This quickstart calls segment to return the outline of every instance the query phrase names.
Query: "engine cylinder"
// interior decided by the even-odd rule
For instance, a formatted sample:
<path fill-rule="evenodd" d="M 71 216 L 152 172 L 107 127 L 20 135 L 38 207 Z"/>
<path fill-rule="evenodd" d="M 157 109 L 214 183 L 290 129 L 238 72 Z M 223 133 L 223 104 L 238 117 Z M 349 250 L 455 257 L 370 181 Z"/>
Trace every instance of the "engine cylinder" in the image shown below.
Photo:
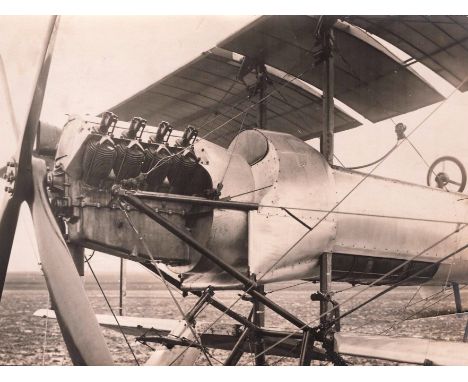
<path fill-rule="evenodd" d="M 97 186 L 104 179 L 108 177 L 113 167 L 116 157 L 116 151 L 114 143 L 111 138 L 104 136 L 96 136 L 90 138 L 86 145 L 83 156 L 83 181 L 90 185 Z"/>
<path fill-rule="evenodd" d="M 171 188 L 170 191 L 172 193 L 181 194 L 185 194 L 185 191 L 192 178 L 198 162 L 198 159 L 194 153 L 192 149 L 186 149 L 181 153 L 174 156 L 172 160 L 172 165 L 168 173 L 168 177 Z"/>
<path fill-rule="evenodd" d="M 171 154 L 167 147 L 163 145 L 158 146 L 150 146 L 145 152 L 145 160 L 142 167 L 142 172 L 148 173 L 146 180 L 148 185 L 148 189 L 152 191 L 156 191 L 163 182 L 167 175 L 172 165 L 172 158 L 169 158 Z"/>
<path fill-rule="evenodd" d="M 129 144 L 123 142 L 116 145 L 116 159 L 113 167 L 116 181 L 120 181 L 125 179 L 134 178 L 140 174 L 142 165 L 145 158 L 144 150 L 138 142 L 134 141 Z"/>

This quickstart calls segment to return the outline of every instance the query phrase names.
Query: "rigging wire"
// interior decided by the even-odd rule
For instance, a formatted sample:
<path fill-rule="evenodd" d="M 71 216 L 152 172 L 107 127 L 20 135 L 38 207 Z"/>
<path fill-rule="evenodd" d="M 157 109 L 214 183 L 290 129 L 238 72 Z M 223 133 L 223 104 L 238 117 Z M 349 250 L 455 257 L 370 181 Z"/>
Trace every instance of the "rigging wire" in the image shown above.
<path fill-rule="evenodd" d="M 308 281 L 303 281 L 295 284 L 283 287 L 278 288 L 273 290 L 266 291 L 265 294 L 265 295 L 289 289 L 299 286 L 307 284 L 311 284 L 315 282 L 313 281 L 312 281 L 306 280 Z"/>
<path fill-rule="evenodd" d="M 394 289 L 401 284 L 401 280 L 373 296 L 364 302 L 349 310 L 342 314 L 337 318 L 332 321 L 339 320 L 354 312 L 385 294 Z M 432 263 L 414 274 L 402 280 L 403 281 L 416 276 L 429 268 L 441 263 L 441 262 L 446 260 L 464 250 L 468 248 L 468 244 L 465 245 L 434 263 Z M 339 304 L 328 311 L 322 314 L 317 318 L 311 321 L 300 328 L 298 328 L 302 330 L 309 326 L 321 318 L 335 310 L 337 306 L 341 306 L 345 303 L 351 299 L 349 299 L 344 302 Z M 268 348 L 264 350 L 264 352 L 258 354 L 257 357 L 265 353 L 289 338 L 295 334 L 289 334 L 276 342 Z M 363 292 L 366 288 L 356 294 L 357 295 Z M 350 298 L 354 298 L 354 296 Z"/>
<path fill-rule="evenodd" d="M 193 327 L 186 314 L 175 297 L 164 276 L 159 268 L 155 259 L 152 254 L 152 253 L 143 237 L 137 229 L 133 223 L 126 210 L 123 206 L 120 206 L 129 224 L 135 233 L 138 239 L 143 245 L 148 254 L 152 260 L 152 263 L 156 269 L 162 281 L 169 293 L 171 298 L 176 306 L 183 319 L 186 323 L 187 328 L 188 327 L 206 358 L 208 362 L 211 366 L 213 365 L 208 355 L 207 349 L 203 346 L 201 340 Z"/>
<path fill-rule="evenodd" d="M 110 311 L 114 318 L 123 337 L 137 365 L 140 366 L 139 362 L 135 354 L 133 349 L 130 344 L 121 326 L 119 321 L 116 316 L 110 303 L 97 277 L 90 263 L 89 258 L 85 258 L 85 262 L 86 262 L 99 288 L 101 292 Z M 95 251 L 93 249 L 93 256 Z"/>
<path fill-rule="evenodd" d="M 394 323 L 388 328 L 379 333 L 379 335 L 385 335 L 390 331 L 396 327 L 416 316 L 425 310 L 436 304 L 449 297 L 453 294 L 453 291 L 452 291 L 445 295 L 444 295 L 435 301 L 431 303 L 424 306 L 420 309 L 406 317 Z M 468 285 L 464 285 L 464 286 L 459 289 L 461 290 L 467 287 Z M 437 315 L 437 317 L 444 317 L 444 315 L 441 316 Z M 424 318 L 432 318 L 430 317 L 421 317 Z"/>
<path fill-rule="evenodd" d="M 416 312 L 405 318 L 395 320 L 393 324 L 391 324 L 390 328 L 382 330 L 378 335 L 384 335 L 393 328 L 399 324 L 416 315 L 438 302 L 442 301 L 444 299 L 450 295 L 444 295 L 433 303 L 427 303 L 434 297 L 441 293 L 445 293 L 445 288 L 427 297 L 420 300 L 416 303 L 410 304 L 415 297 L 421 289 L 421 284 L 415 291 L 415 292 L 410 299 L 406 304 L 400 311 L 401 315 L 408 311 L 408 307 L 416 304 L 420 302 L 426 302 L 423 307 Z M 354 332 L 372 323 L 368 321 L 353 329 Z M 437 317 L 439 314 L 439 308 L 436 315 Z M 361 333 L 364 334 L 374 334 L 372 333 Z M 449 277 L 449 274 L 447 277 L 446 284 Z"/>
<path fill-rule="evenodd" d="M 258 281 L 259 281 L 282 260 L 312 231 L 320 224 L 348 197 L 390 156 L 388 155 L 373 167 L 357 184 L 330 210 L 308 231 L 303 235 L 276 261 L 273 264 L 263 275 Z M 451 94 L 440 103 L 414 128 L 402 139 L 398 141 L 392 152 L 394 151 L 406 140 L 436 112 L 440 109 L 440 107 L 446 103 L 449 98 L 468 80 L 468 75 Z M 291 336 L 289 335 L 274 344 L 269 348 L 258 354 L 257 357 L 263 354 L 268 350 L 274 347 Z M 254 286 L 250 286 L 232 305 L 233 306 L 235 304 L 251 290 Z M 206 136 L 225 125 L 226 123 L 219 126 L 206 135 Z M 336 306 L 329 311 L 319 316 L 321 317 L 335 310 Z M 357 309 L 352 309 L 344 314 L 350 314 Z M 401 266 L 398 266 L 393 270 L 396 271 Z M 274 93 L 270 92 L 267 96 L 267 97 Z M 419 253 L 418 257 L 423 253 Z M 263 99 L 258 102 L 261 102 L 265 99 Z M 459 233 L 459 230 L 455 231 Z M 378 296 L 374 298 L 380 297 Z"/>
<path fill-rule="evenodd" d="M 336 44 L 336 51 L 340 57 L 354 76 L 359 79 L 360 77 L 354 70 L 351 65 L 349 61 L 342 55 Z M 430 164 L 426 160 L 422 154 L 411 141 L 408 137 L 404 137 L 407 141 L 428 168 L 430 170 Z M 394 147 L 383 157 L 367 165 L 352 167 L 346 168 L 352 170 L 355 169 L 359 169 L 367 167 L 382 160 L 393 151 L 397 147 Z M 380 101 L 377 95 L 374 99 L 378 105 L 379 105 L 390 114 L 395 112 L 395 110 L 390 109 Z M 466 77 L 459 85 L 458 87 L 454 89 L 442 103 L 449 99 L 463 84 L 467 79 Z M 383 45 L 380 41 L 375 39 L 366 31 L 361 29 L 366 33 L 383 48 L 388 52 L 392 54 L 387 47 Z M 388 119 L 393 123 L 395 128 L 397 124 L 391 115 Z M 432 169 L 433 176 L 436 176 L 434 169 Z M 445 191 L 449 191 L 445 185 L 444 187 Z M 435 110 L 439 108 L 438 105 Z"/>
<path fill-rule="evenodd" d="M 422 298 L 417 301 L 407 305 L 406 310 L 411 307 L 417 305 L 421 303 L 426 304 L 431 300 L 435 298 L 438 295 L 442 294 L 444 291 L 444 289 L 441 289 L 441 290 L 430 295 L 424 298 Z M 419 290 L 421 287 L 420 285 L 420 287 Z"/>
<path fill-rule="evenodd" d="M 308 231 L 303 235 L 269 268 L 259 280 L 263 277 L 291 252 L 291 250 L 297 246 L 300 242 L 328 216 L 372 174 L 389 156 L 387 156 L 380 162 L 373 167 L 343 198 L 330 210 Z M 401 140 L 397 142 L 396 148 L 400 147 L 401 143 L 406 140 L 436 112 L 455 92 L 458 89 L 468 80 L 468 75 L 451 94 L 435 108 L 418 124 Z M 280 340 L 267 349 L 267 351 L 290 337 L 290 335 L 281 340 Z M 233 304 L 234 305 L 252 289 L 252 285 Z M 336 307 L 333 307 L 330 311 L 325 313 L 320 316 L 321 317 L 334 311 Z M 392 273 L 397 270 L 407 262 L 405 262 L 395 268 Z M 415 258 L 418 257 L 428 250 L 426 250 L 415 256 Z M 453 233 L 445 237 L 442 241 L 453 234 Z M 264 354 L 266 350 L 257 356 Z M 362 291 L 357 293 L 358 294 L 365 290 L 364 288 Z M 466 227 L 466 225 L 460 229 L 460 230 Z M 454 233 L 459 231 L 458 229 Z M 437 242 L 434 246 L 438 244 Z"/>
<path fill-rule="evenodd" d="M 252 193 L 263 190 L 274 186 L 273 185 L 272 183 L 271 185 L 269 185 L 252 190 L 231 196 L 227 196 L 223 198 L 219 199 L 222 200 L 229 200 Z"/>
<path fill-rule="evenodd" d="M 43 338 L 42 357 L 42 366 L 46 365 L 45 364 L 45 357 L 47 344 L 48 328 L 48 314 L 46 314 L 45 321 L 45 325 Z M 51 302 L 50 293 L 48 293 L 48 299 L 47 306 L 49 309 Z"/>
<path fill-rule="evenodd" d="M 233 148 L 230 150 L 229 159 L 222 177 L 219 183 L 220 184 L 222 185 L 224 181 L 226 175 L 228 171 L 229 167 L 231 163 L 232 158 L 237 145 L 239 135 L 243 129 L 244 123 L 246 118 L 248 114 L 248 111 L 245 113 L 240 126 L 236 135 Z"/>

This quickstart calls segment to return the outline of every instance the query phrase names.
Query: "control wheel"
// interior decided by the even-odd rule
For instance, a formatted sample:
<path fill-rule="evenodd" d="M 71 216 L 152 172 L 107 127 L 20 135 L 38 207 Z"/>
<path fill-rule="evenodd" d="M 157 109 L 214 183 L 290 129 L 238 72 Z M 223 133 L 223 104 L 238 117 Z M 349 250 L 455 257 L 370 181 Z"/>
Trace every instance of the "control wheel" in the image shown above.
<path fill-rule="evenodd" d="M 427 186 L 433 186 L 453 192 L 462 192 L 466 186 L 467 176 L 465 168 L 461 162 L 457 158 L 449 156 L 443 156 L 434 161 L 430 167 L 427 174 Z"/>

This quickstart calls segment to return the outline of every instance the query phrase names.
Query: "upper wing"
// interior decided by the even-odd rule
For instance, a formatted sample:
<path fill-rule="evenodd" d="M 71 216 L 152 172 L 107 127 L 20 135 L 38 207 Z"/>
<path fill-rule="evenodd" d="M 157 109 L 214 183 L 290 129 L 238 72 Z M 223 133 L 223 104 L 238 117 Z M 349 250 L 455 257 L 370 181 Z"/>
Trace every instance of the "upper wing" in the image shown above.
<path fill-rule="evenodd" d="M 320 18 L 316 16 L 265 16 L 258 19 L 220 43 L 220 49 L 213 49 L 111 109 L 123 120 L 138 115 L 147 118 L 150 124 L 157 124 L 162 120 L 169 120 L 177 128 L 182 129 L 189 123 L 196 126 L 202 136 L 212 131 L 207 138 L 226 147 L 240 129 L 256 126 L 257 112 L 254 102 L 258 101 L 257 96 L 249 100 L 245 85 L 237 79 L 242 56 L 259 59 L 266 64 L 273 83 L 268 88 L 266 129 L 290 133 L 304 140 L 320 136 L 322 125 L 322 67 L 316 64 L 319 47 L 315 35 Z M 348 107 L 374 123 L 419 109 L 443 100 L 443 96 L 412 68 L 413 63 L 420 62 L 462 91 L 468 90 L 468 81 L 459 86 L 468 74 L 468 18 L 459 16 L 340 16 L 334 24 L 335 94 L 338 106 L 335 110 L 335 132 L 358 127 L 361 123 L 345 111 Z M 410 56 L 409 60 L 401 60 L 382 39 Z M 340 102 L 346 107 L 340 108 Z"/>
<path fill-rule="evenodd" d="M 370 36 L 352 25 L 338 21 L 334 24 L 335 90 L 335 97 L 374 123 L 392 117 L 412 111 L 442 100 L 441 95 L 407 66 Z M 232 36 L 219 45 L 223 48 L 249 56 L 261 56 L 267 64 L 296 76 L 301 75 L 302 80 L 322 89 L 322 71 L 320 67 L 312 68 L 315 58 L 312 53 L 317 50 L 315 34 L 319 17 L 303 16 L 272 16 L 263 18 L 237 34 Z"/>

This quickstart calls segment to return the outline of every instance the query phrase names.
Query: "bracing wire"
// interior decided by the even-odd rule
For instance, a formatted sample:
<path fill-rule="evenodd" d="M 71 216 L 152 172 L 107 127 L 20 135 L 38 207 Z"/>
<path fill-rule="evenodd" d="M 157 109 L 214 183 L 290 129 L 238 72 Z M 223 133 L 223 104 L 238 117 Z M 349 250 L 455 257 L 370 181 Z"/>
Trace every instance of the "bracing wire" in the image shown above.
<path fill-rule="evenodd" d="M 46 314 L 45 321 L 45 325 L 43 338 L 42 355 L 42 366 L 46 365 L 45 364 L 45 358 L 47 346 L 48 328 L 48 314 Z M 49 292 L 48 295 L 48 300 L 47 307 L 49 308 L 51 303 L 50 294 Z"/>
<path fill-rule="evenodd" d="M 308 231 L 285 252 L 264 274 L 265 275 L 280 261 L 286 257 L 294 247 L 296 247 L 303 238 L 314 229 L 331 213 L 353 192 L 386 160 L 390 156 L 387 155 L 367 174 L 356 185 L 329 211 Z M 463 84 L 468 78 L 467 76 L 460 84 L 450 95 L 427 115 L 405 138 L 398 142 L 393 151 L 397 149 L 402 141 L 406 140 L 438 110 Z M 288 336 L 274 344 L 268 349 L 257 355 L 259 356 L 291 336 Z M 214 131 L 224 126 L 227 123 L 224 123 L 206 135 L 210 134 Z M 347 312 L 342 316 L 349 314 L 358 308 L 354 308 Z M 322 317 L 337 308 L 335 307 L 329 311 L 321 315 Z M 253 287 L 252 285 L 248 290 L 244 292 L 244 296 Z M 242 296 L 232 304 L 232 306 L 240 300 Z M 399 268 L 397 266 L 394 271 Z M 262 99 L 258 102 L 264 101 Z M 273 93 L 272 91 L 269 95 Z M 362 307 L 363 305 L 358 306 Z M 420 254 L 416 256 L 422 255 Z M 378 296 L 374 298 L 380 297 Z"/>
<path fill-rule="evenodd" d="M 135 354 L 133 349 L 130 344 L 127 337 L 124 332 L 116 315 L 98 279 L 92 267 L 88 258 L 86 258 L 85 261 L 87 264 L 101 292 L 110 311 L 114 318 L 123 337 L 135 361 L 135 362 L 138 366 L 140 365 L 138 360 Z M 96 251 L 93 251 L 93 255 L 94 253 Z"/>
<path fill-rule="evenodd" d="M 184 321 L 194 337 L 195 340 L 198 344 L 208 362 L 211 366 L 213 365 L 211 361 L 206 348 L 202 344 L 201 340 L 193 327 L 191 322 L 188 319 L 186 314 L 175 297 L 164 276 L 159 268 L 155 259 L 152 254 L 152 253 L 143 237 L 137 229 L 133 223 L 125 208 L 121 206 L 121 210 L 122 210 L 129 224 L 136 235 L 138 239 L 143 245 L 148 255 L 152 259 L 152 263 L 156 269 L 162 281 L 169 293 L 171 298 L 176 306 Z M 173 362 L 179 358 L 178 356 Z M 185 352 L 188 348 L 183 351 Z"/>
<path fill-rule="evenodd" d="M 401 284 L 401 281 L 395 284 L 394 284 L 387 288 L 383 291 L 378 293 L 364 302 L 342 314 L 337 318 L 332 321 L 339 320 L 354 312 L 359 309 L 392 290 Z M 430 267 L 434 266 L 454 256 L 460 252 L 468 248 L 468 243 L 455 251 L 446 256 L 434 263 L 432 263 L 425 267 L 421 270 L 403 280 L 414 277 L 418 274 Z M 314 320 L 310 321 L 300 328 L 298 328 L 302 330 L 326 315 L 332 313 L 337 307 L 342 305 L 354 298 L 365 290 L 365 288 L 354 296 L 344 302 L 340 303 L 336 306 L 324 313 Z M 289 334 L 276 342 L 262 352 L 257 355 L 258 356 L 264 354 L 268 351 L 290 338 L 294 334 Z"/>

